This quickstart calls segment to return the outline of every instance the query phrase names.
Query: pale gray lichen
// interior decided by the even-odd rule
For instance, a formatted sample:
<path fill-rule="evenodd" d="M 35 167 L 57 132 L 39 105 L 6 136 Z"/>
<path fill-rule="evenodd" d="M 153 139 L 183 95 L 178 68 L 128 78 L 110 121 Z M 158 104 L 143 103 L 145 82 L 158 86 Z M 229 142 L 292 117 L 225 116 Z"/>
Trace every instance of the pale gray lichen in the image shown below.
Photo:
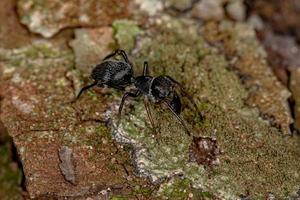
<path fill-rule="evenodd" d="M 74 184 L 76 183 L 75 173 L 73 159 L 73 153 L 72 149 L 66 146 L 62 146 L 59 150 L 59 157 L 61 162 L 59 165 L 61 171 L 65 179 L 71 183 Z"/>
<path fill-rule="evenodd" d="M 144 32 L 140 28 L 135 21 L 125 19 L 123 20 L 116 20 L 112 25 L 115 31 L 115 39 L 116 39 L 119 46 L 127 52 L 131 51 L 133 49 L 135 42 L 135 40 L 136 36 L 141 34 Z"/>
<path fill-rule="evenodd" d="M 239 21 L 243 21 L 245 19 L 246 15 L 246 9 L 243 0 L 231 0 L 226 7 L 226 10 L 229 16 L 233 19 Z"/>
<path fill-rule="evenodd" d="M 88 74 L 89 74 L 96 64 L 100 63 L 102 59 L 112 51 L 111 47 L 114 45 L 113 34 L 113 29 L 110 27 L 102 27 L 100 28 L 81 28 L 75 29 L 75 39 L 69 43 L 73 50 L 75 55 L 76 68 Z"/>
<path fill-rule="evenodd" d="M 222 188 L 222 183 L 215 180 L 209 180 L 208 175 L 203 166 L 199 166 L 198 164 L 189 162 L 189 148 L 192 138 L 188 136 L 185 130 L 172 114 L 162 108 L 152 107 L 152 112 L 159 132 L 154 132 L 150 127 L 149 121 L 142 101 L 134 103 L 134 111 L 133 111 L 122 117 L 120 124 L 117 128 L 116 123 L 117 118 L 112 117 L 113 131 L 113 138 L 117 141 L 123 144 L 129 144 L 133 146 L 133 152 L 134 164 L 139 174 L 149 178 L 154 183 L 159 183 L 167 178 L 171 178 L 177 175 L 181 175 L 191 181 L 194 188 L 209 190 L 212 188 L 221 195 L 230 199 L 235 197 L 232 193 L 228 192 L 229 188 L 225 185 L 226 190 L 221 189 L 220 192 L 218 188 Z M 117 110 L 113 110 L 113 112 L 117 112 Z M 226 180 L 226 176 L 222 177 Z"/>
<path fill-rule="evenodd" d="M 151 0 L 147 1 L 141 0 L 135 0 L 135 3 L 139 6 L 140 10 L 145 11 L 149 16 L 153 16 L 157 14 L 161 11 L 163 10 L 163 2 L 160 0 Z"/>
<path fill-rule="evenodd" d="M 222 19 L 224 17 L 223 0 L 203 0 L 196 3 L 192 10 L 192 16 L 206 21 L 207 20 L 214 20 L 218 21 Z"/>
<path fill-rule="evenodd" d="M 27 26 L 33 33 L 38 33 L 47 38 L 52 37 L 62 29 L 67 27 L 90 26 L 101 26 L 110 24 L 115 19 L 120 19 L 128 16 L 130 11 L 129 6 L 129 1 L 125 0 L 118 1 L 104 0 L 100 1 L 94 0 L 83 0 L 79 1 L 67 0 L 63 1 L 57 0 L 46 0 L 42 1 L 32 0 L 18 0 L 18 11 L 20 18 L 21 22 Z"/>

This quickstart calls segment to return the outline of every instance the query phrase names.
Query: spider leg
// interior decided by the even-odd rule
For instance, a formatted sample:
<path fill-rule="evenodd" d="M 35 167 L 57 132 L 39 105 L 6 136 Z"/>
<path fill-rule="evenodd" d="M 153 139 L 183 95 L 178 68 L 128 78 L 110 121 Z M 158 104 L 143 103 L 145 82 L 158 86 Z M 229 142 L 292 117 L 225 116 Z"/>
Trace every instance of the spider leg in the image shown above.
<path fill-rule="evenodd" d="M 114 50 L 116 51 L 106 56 L 103 60 L 106 60 L 110 58 L 115 56 L 116 55 L 121 55 L 126 63 L 130 64 L 131 65 L 130 61 L 129 60 L 125 51 L 124 50 L 116 49 L 118 50 Z"/>
<path fill-rule="evenodd" d="M 177 119 L 185 129 L 188 135 L 191 136 L 190 132 L 187 127 L 183 120 L 176 112 L 173 108 L 171 104 L 169 102 L 165 101 L 162 102 L 169 108 L 169 109 L 176 117 Z"/>
<path fill-rule="evenodd" d="M 115 85 L 108 84 L 107 86 L 110 88 L 113 88 L 121 91 L 125 91 L 125 86 Z"/>
<path fill-rule="evenodd" d="M 112 53 L 108 55 L 104 58 L 103 57 L 103 61 L 104 61 L 110 58 L 115 56 L 118 52 L 119 50 L 118 49 Z"/>
<path fill-rule="evenodd" d="M 147 98 L 144 98 L 144 105 L 149 119 L 151 124 L 152 128 L 155 129 L 155 127 L 152 115 L 149 107 L 149 103 Z"/>
<path fill-rule="evenodd" d="M 118 50 L 118 54 L 122 56 L 125 61 L 126 62 L 131 65 L 131 64 L 125 51 L 123 50 Z"/>
<path fill-rule="evenodd" d="M 167 78 L 179 87 L 180 91 L 180 92 L 182 95 L 187 97 L 190 102 L 190 104 L 191 102 L 198 113 L 200 117 L 200 120 L 203 121 L 203 117 L 200 111 L 191 95 L 188 94 L 184 89 L 182 85 L 171 77 L 169 76 L 167 76 Z"/>
<path fill-rule="evenodd" d="M 123 96 L 119 107 L 118 114 L 118 123 L 117 123 L 118 125 L 121 117 L 121 114 L 125 101 L 128 97 L 138 97 L 141 93 L 138 89 L 135 93 L 129 92 L 125 92 Z"/>
<path fill-rule="evenodd" d="M 95 82 L 90 85 L 83 87 L 80 91 L 76 98 L 76 99 L 80 99 L 79 98 L 84 91 L 89 89 L 97 85 L 97 82 Z"/>
<path fill-rule="evenodd" d="M 148 67 L 148 62 L 146 61 L 144 61 L 143 75 L 144 76 L 145 76 L 149 74 Z"/>

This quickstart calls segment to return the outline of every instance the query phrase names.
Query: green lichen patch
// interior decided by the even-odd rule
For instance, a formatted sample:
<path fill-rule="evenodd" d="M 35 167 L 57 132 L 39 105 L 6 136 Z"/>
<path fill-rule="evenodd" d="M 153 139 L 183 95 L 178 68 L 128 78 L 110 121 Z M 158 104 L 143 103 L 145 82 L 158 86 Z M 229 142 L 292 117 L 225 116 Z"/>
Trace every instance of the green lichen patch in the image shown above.
<path fill-rule="evenodd" d="M 262 116 L 266 119 L 274 126 L 280 129 L 285 134 L 289 134 L 290 130 L 289 126 L 293 121 L 287 101 L 290 95 L 290 93 L 276 78 L 271 70 L 267 65 L 266 53 L 256 38 L 255 32 L 253 28 L 246 24 L 240 23 L 233 24 L 233 23 L 225 21 L 220 24 L 220 26 L 213 24 L 207 25 L 202 31 L 206 38 L 212 43 L 220 43 L 222 40 L 222 51 L 230 62 L 230 67 L 236 70 L 238 75 L 241 77 L 244 85 L 247 89 L 249 93 L 246 103 L 251 106 L 259 108 Z"/>
<path fill-rule="evenodd" d="M 96 64 L 100 63 L 103 58 L 111 52 L 111 47 L 114 46 L 113 31 L 112 27 L 102 27 L 100 28 L 92 28 L 88 29 L 83 28 L 75 30 L 75 39 L 70 42 L 70 47 L 71 46 L 74 52 L 75 56 L 76 68 L 79 69 L 89 75 L 92 69 Z"/>
<path fill-rule="evenodd" d="M 135 70 L 140 73 L 143 61 L 148 60 L 152 75 L 168 74 L 180 82 L 183 86 L 193 97 L 205 118 L 204 121 L 199 120 L 195 110 L 188 105 L 188 100 L 183 96 L 183 107 L 182 116 L 194 136 L 216 138 L 218 146 L 222 152 L 218 157 L 220 161 L 218 165 L 208 168 L 188 160 L 188 148 L 192 140 L 170 112 L 163 106 L 152 105 L 151 109 L 155 123 L 156 129 L 152 129 L 141 98 L 133 102 L 131 107 L 127 105 L 126 111 L 127 115 L 123 116 L 119 127 L 114 126 L 113 136 L 118 142 L 132 144 L 134 151 L 134 162 L 140 175 L 148 177 L 152 182 L 158 183 L 179 173 L 190 182 L 191 187 L 199 189 L 204 193 L 211 194 L 224 199 L 234 199 L 241 195 L 247 195 L 254 199 L 263 199 L 268 192 L 272 192 L 277 198 L 282 198 L 296 191 L 300 180 L 299 172 L 300 152 L 298 137 L 284 137 L 277 129 L 272 127 L 269 123 L 261 118 L 257 109 L 250 108 L 244 103 L 249 94 L 235 72 L 230 70 L 231 63 L 226 58 L 221 45 L 211 46 L 197 33 L 197 26 L 193 22 L 176 20 L 165 17 L 158 23 L 153 25 L 146 34 L 139 41 L 139 52 L 136 56 Z M 273 84 L 274 79 L 269 79 L 267 84 Z M 171 192 L 167 195 L 177 194 Z M 150 39 L 146 35 L 151 35 Z"/>
<path fill-rule="evenodd" d="M 32 45 L 24 46 L 24 47 L 17 49 L 9 50 L 1 48 L 0 49 L 0 62 L 5 64 L 6 65 L 4 73 L 9 72 L 7 73 L 11 73 L 14 72 L 14 68 L 17 67 L 29 67 L 31 66 L 45 64 L 45 62 L 49 65 L 50 65 L 52 61 L 63 61 L 65 59 L 66 62 L 71 62 L 71 59 L 73 59 L 73 55 L 68 51 L 60 51 L 60 49 L 52 44 L 48 42 L 41 42 L 37 41 Z M 50 61 L 48 64 L 47 61 Z"/>
<path fill-rule="evenodd" d="M 135 40 L 136 36 L 142 34 L 143 32 L 137 25 L 134 21 L 126 20 L 116 20 L 112 25 L 115 31 L 115 37 L 117 41 L 119 46 L 127 52 L 128 52 L 133 49 L 135 42 Z"/>
<path fill-rule="evenodd" d="M 182 170 L 180 166 L 187 162 L 188 158 L 187 155 L 188 147 L 190 140 L 184 130 L 179 123 L 176 123 L 176 118 L 174 117 L 165 110 L 164 112 L 155 113 L 154 118 L 156 119 L 154 123 L 159 124 L 158 121 L 165 121 L 165 126 L 155 127 L 161 131 L 153 132 L 145 127 L 151 127 L 150 123 L 145 124 L 148 119 L 144 109 L 143 103 L 139 102 L 135 107 L 135 113 L 131 114 L 125 118 L 123 118 L 128 120 L 122 120 L 122 134 L 118 131 L 114 131 L 114 137 L 120 142 L 136 144 L 136 148 L 134 150 L 136 155 L 135 164 L 138 168 L 140 172 L 146 176 L 149 176 L 153 182 L 158 182 L 170 173 L 175 173 L 173 174 L 181 173 Z M 167 131 L 172 131 L 172 135 L 162 134 Z M 173 144 L 177 146 L 177 148 L 172 148 Z M 166 122 L 165 119 L 169 119 Z"/>
<path fill-rule="evenodd" d="M 166 197 L 170 199 L 192 199 L 194 196 L 190 187 L 190 183 L 189 180 L 185 179 L 181 180 L 182 179 L 174 179 L 174 180 L 167 182 L 169 183 L 163 184 L 161 185 L 159 193 L 161 193 L 160 196 L 162 196 Z"/>

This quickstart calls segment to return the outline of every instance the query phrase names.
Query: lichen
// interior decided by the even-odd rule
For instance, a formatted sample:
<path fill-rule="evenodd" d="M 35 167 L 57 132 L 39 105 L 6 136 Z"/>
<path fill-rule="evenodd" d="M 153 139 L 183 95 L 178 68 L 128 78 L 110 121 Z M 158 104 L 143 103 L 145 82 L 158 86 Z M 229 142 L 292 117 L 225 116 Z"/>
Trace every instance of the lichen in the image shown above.
<path fill-rule="evenodd" d="M 30 45 L 14 50 L 0 49 L 0 61 L 4 77 L 1 81 L 1 117 L 14 141 L 24 168 L 26 179 L 26 187 L 30 198 L 47 195 L 63 198 L 67 196 L 86 198 L 91 194 L 98 194 L 98 188 L 110 191 L 111 199 L 130 199 L 134 198 L 149 199 L 199 199 L 203 198 L 218 199 L 236 199 L 240 196 L 248 195 L 252 199 L 262 199 L 271 191 L 278 199 L 282 199 L 294 193 L 299 187 L 300 177 L 299 173 L 300 151 L 298 137 L 284 137 L 280 132 L 264 114 L 276 110 L 275 114 L 276 122 L 282 125 L 283 132 L 288 132 L 288 127 L 291 122 L 286 103 L 289 93 L 276 81 L 274 76 L 267 67 L 264 52 L 256 39 L 253 29 L 246 24 L 222 22 L 223 11 L 216 16 L 207 16 L 222 21 L 219 23 L 199 23 L 182 15 L 176 19 L 161 12 L 164 5 L 181 10 L 188 8 L 193 1 L 173 1 L 168 5 L 156 0 L 151 3 L 144 1 L 136 0 L 142 10 L 146 11 L 152 17 L 142 16 L 134 16 L 135 21 L 125 19 L 129 14 L 129 1 L 81 1 L 77 4 L 70 0 L 63 3 L 59 1 L 19 0 L 18 9 L 21 21 L 28 26 L 30 30 L 46 37 L 51 37 L 64 27 L 93 26 L 94 28 L 76 30 L 73 46 L 74 52 L 56 47 L 56 39 L 45 41 L 35 41 Z M 117 108 L 122 93 L 114 90 L 93 88 L 74 103 L 74 98 L 82 87 L 80 73 L 74 66 L 78 67 L 78 60 L 89 72 L 88 66 L 100 61 L 107 50 L 117 47 L 112 43 L 106 44 L 106 51 L 98 50 L 100 42 L 107 39 L 98 37 L 104 33 L 94 26 L 105 26 L 110 39 L 112 29 L 119 48 L 125 49 L 134 65 L 135 75 L 141 74 L 144 61 L 149 61 L 151 75 L 169 75 L 181 83 L 184 89 L 192 96 L 204 117 L 203 121 L 185 96 L 181 95 L 183 108 L 181 115 L 193 136 L 188 135 L 183 127 L 164 105 L 151 105 L 150 109 L 154 119 L 154 128 L 150 123 L 141 98 L 127 100 L 118 127 Z M 213 156 L 214 164 L 204 164 L 190 158 L 190 148 L 193 144 L 193 138 L 215 138 L 218 150 Z M 58 151 L 65 144 L 74 150 L 74 158 L 77 186 L 72 185 L 65 181 L 59 169 L 59 160 Z M 259 103 L 250 107 L 246 104 L 256 88 L 257 79 L 263 91 L 252 100 L 260 101 L 266 95 L 268 101 Z M 94 51 L 93 60 L 89 58 L 91 47 Z M 205 154 L 199 160 L 206 160 Z M 253 79 L 245 84 L 249 77 Z"/>
<path fill-rule="evenodd" d="M 8 71 L 13 72 L 14 67 L 20 67 L 25 66 L 29 67 L 47 63 L 48 65 L 52 63 L 51 62 L 55 61 L 70 62 L 73 58 L 73 54 L 72 54 L 68 51 L 60 51 L 60 49 L 56 47 L 54 47 L 51 43 L 43 41 L 37 41 L 32 45 L 24 46 L 24 47 L 17 49 L 13 50 L 9 50 L 0 48 L 0 62 L 2 62 L 6 64 L 5 71 L 10 72 Z M 7 69 L 11 69 L 11 71 L 9 70 Z"/>
<path fill-rule="evenodd" d="M 145 1 L 141 0 L 135 0 L 135 2 L 138 6 L 139 4 L 139 9 L 145 12 L 150 16 L 152 16 L 156 15 L 161 12 L 162 9 L 163 11 L 164 5 L 163 7 L 163 2 L 160 0 Z"/>
<path fill-rule="evenodd" d="M 115 197 L 111 197 L 110 200 L 127 200 L 129 198 L 123 197 L 113 196 Z"/>
<path fill-rule="evenodd" d="M 136 22 L 123 19 L 125 20 L 116 20 L 112 25 L 115 31 L 115 37 L 117 41 L 119 46 L 127 52 L 128 52 L 133 49 L 135 42 L 135 40 L 136 36 L 141 34 L 144 32 L 137 26 Z"/>
<path fill-rule="evenodd" d="M 85 1 L 87 0 L 75 2 L 71 0 L 67 0 L 63 2 L 56 0 L 37 1 L 35 0 L 18 0 L 18 11 L 20 18 L 21 22 L 27 26 L 33 32 L 38 33 L 47 38 L 52 37 L 62 29 L 66 27 L 91 26 L 101 26 L 110 24 L 114 19 L 120 19 L 129 16 L 130 10 L 128 7 L 129 3 L 127 0 L 116 1 L 107 0 L 109 1 Z"/>
<path fill-rule="evenodd" d="M 79 69 L 87 75 L 90 75 L 91 70 L 96 64 L 100 63 L 102 59 L 112 51 L 110 47 L 114 46 L 113 33 L 113 29 L 110 27 L 103 27 L 90 29 L 85 28 L 75 29 L 75 39 L 70 42 L 70 46 L 71 46 L 74 52 L 75 56 L 76 68 Z"/>
<path fill-rule="evenodd" d="M 92 173 L 85 171 L 98 166 L 101 170 L 93 170 L 91 177 L 82 183 L 86 186 L 76 189 L 78 195 L 87 193 L 85 188 L 92 188 L 104 179 L 97 178 L 101 173 L 110 174 L 108 173 L 119 174 L 116 178 L 109 178 L 102 183 L 110 185 L 112 180 L 112 185 L 118 183 L 123 176 L 124 171 L 120 169 L 120 165 L 111 161 L 113 157 L 111 153 L 116 151 L 112 142 L 107 139 L 109 135 L 107 130 L 103 126 L 101 119 L 104 121 L 103 110 L 107 104 L 105 97 L 100 99 L 96 104 L 87 94 L 83 97 L 94 103 L 85 104 L 80 106 L 80 101 L 72 102 L 75 96 L 76 73 L 68 73 L 74 72 L 73 65 L 73 53 L 69 50 L 63 50 L 57 45 L 46 42 L 26 46 L 22 48 L 9 50 L 2 48 L 0 53 L 5 58 L 0 62 L 3 69 L 3 79 L 1 79 L 1 92 L 4 97 L 1 102 L 1 119 L 5 124 L 10 135 L 14 138 L 15 146 L 20 153 L 20 157 L 26 178 L 26 188 L 31 198 L 48 193 L 54 193 L 59 196 L 67 196 L 74 193 L 74 188 L 69 186 L 58 168 L 59 164 L 58 151 L 61 146 L 67 145 L 74 150 L 74 161 L 76 164 L 76 178 L 83 172 L 87 176 Z M 22 64 L 16 66 L 12 61 L 16 59 L 22 60 Z M 108 169 L 109 163 L 117 168 L 113 171 Z M 123 154 L 123 158 L 118 161 L 127 159 Z M 50 48 L 43 51 L 40 48 Z M 79 178 L 79 182 L 86 179 Z M 103 156 L 105 154 L 105 165 Z M 97 120 L 101 120 L 99 125 Z M 40 49 L 37 53 L 36 49 Z"/>
<path fill-rule="evenodd" d="M 151 108 L 156 128 L 152 129 L 146 114 L 141 98 L 132 102 L 131 108 L 125 108 L 127 115 L 123 116 L 120 125 L 116 127 L 116 118 L 113 117 L 113 136 L 118 142 L 132 145 L 134 150 L 134 159 L 135 165 L 140 175 L 148 177 L 152 182 L 157 183 L 179 174 L 189 180 L 192 187 L 200 189 L 205 193 L 215 195 L 220 198 L 229 199 L 234 199 L 243 194 L 249 194 L 250 198 L 256 199 L 264 197 L 266 193 L 271 191 L 278 197 L 283 197 L 294 192 L 298 186 L 299 180 L 299 138 L 284 137 L 266 121 L 261 118 L 257 109 L 250 108 L 244 104 L 249 94 L 234 71 L 229 70 L 230 63 L 226 58 L 224 52 L 216 46 L 210 46 L 197 32 L 197 26 L 190 21 L 173 20 L 166 16 L 162 21 L 154 25 L 145 36 L 139 39 L 139 52 L 135 55 L 135 70 L 141 74 L 143 61 L 148 60 L 150 67 L 151 75 L 167 74 L 178 80 L 193 97 L 205 117 L 204 121 L 199 120 L 199 116 L 188 105 L 189 101 L 183 96 L 184 108 L 182 114 L 194 136 L 216 138 L 218 145 L 223 153 L 219 155 L 220 163 L 212 168 L 206 168 L 188 159 L 188 147 L 192 140 L 186 133 L 183 128 L 163 105 L 152 105 Z M 151 39 L 146 36 L 151 34 Z M 269 79 L 270 83 L 274 80 Z"/>
<path fill-rule="evenodd" d="M 224 21 L 219 25 L 213 23 L 206 25 L 203 29 L 202 33 L 209 42 L 214 43 L 222 42 L 222 48 L 219 49 L 225 54 L 227 59 L 230 63 L 229 67 L 236 71 L 236 73 L 240 76 L 244 86 L 247 90 L 248 94 L 246 104 L 252 107 L 259 108 L 262 117 L 270 122 L 274 126 L 280 129 L 285 134 L 289 134 L 290 130 L 289 126 L 293 121 L 287 101 L 291 93 L 277 80 L 272 71 L 267 65 L 266 54 L 262 46 L 256 38 L 255 32 L 253 28 L 247 24 L 243 23 L 233 23 L 228 21 Z"/>
<path fill-rule="evenodd" d="M 166 197 L 170 199 L 188 199 L 189 195 L 190 197 L 192 193 L 190 186 L 190 184 L 189 180 L 185 179 L 181 180 L 180 179 L 176 179 L 174 180 L 167 182 L 169 183 L 163 184 L 160 187 L 159 195 L 162 196 Z"/>
<path fill-rule="evenodd" d="M 185 132 L 176 121 L 176 118 L 166 112 L 156 113 L 155 117 L 158 121 L 169 118 L 169 122 L 165 122 L 165 126 L 158 127 L 162 133 L 166 131 L 166 127 L 169 127 L 169 130 L 174 134 L 170 135 L 150 132 L 151 130 L 144 128 L 150 126 L 144 122 L 148 121 L 145 113 L 143 104 L 140 102 L 135 107 L 135 112 L 128 116 L 131 122 L 131 123 L 122 120 L 122 133 L 114 132 L 114 137 L 117 141 L 122 142 L 127 139 L 128 139 L 127 143 L 135 144 L 135 164 L 138 168 L 140 173 L 150 178 L 154 183 L 172 174 L 177 174 L 182 172 L 181 166 L 188 160 L 187 153 L 190 141 Z M 175 143 L 177 148 L 172 148 Z M 171 122 L 175 120 L 175 124 Z"/>

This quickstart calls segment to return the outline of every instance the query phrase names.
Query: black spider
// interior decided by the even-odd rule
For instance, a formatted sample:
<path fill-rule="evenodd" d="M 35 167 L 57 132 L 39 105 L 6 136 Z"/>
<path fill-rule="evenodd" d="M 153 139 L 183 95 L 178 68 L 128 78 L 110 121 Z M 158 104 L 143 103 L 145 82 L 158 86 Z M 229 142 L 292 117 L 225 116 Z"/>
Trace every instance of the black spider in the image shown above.
<path fill-rule="evenodd" d="M 135 85 L 135 92 L 125 92 L 122 98 L 119 108 L 118 115 L 120 119 L 121 114 L 126 98 L 131 97 L 137 97 L 141 95 L 145 95 L 144 102 L 147 113 L 153 127 L 153 121 L 151 113 L 148 104 L 149 100 L 154 103 L 161 103 L 165 104 L 170 111 L 175 115 L 178 120 L 183 126 L 188 134 L 190 135 L 189 130 L 180 116 L 181 110 L 181 101 L 179 96 L 177 90 L 179 90 L 181 94 L 185 96 L 189 99 L 196 109 L 199 115 L 202 120 L 201 114 L 191 96 L 187 94 L 179 83 L 169 76 L 162 75 L 155 77 L 148 75 L 148 63 L 144 61 L 144 65 L 143 74 L 140 76 L 134 77 L 132 65 L 128 59 L 126 53 L 122 50 L 116 50 L 115 52 L 105 57 L 103 62 L 99 64 L 92 70 L 91 77 L 94 81 L 94 83 L 83 88 L 82 88 L 77 97 L 78 99 L 82 93 L 82 92 L 94 86 L 114 88 L 119 90 L 124 91 L 126 86 Z M 121 61 L 113 60 L 106 60 L 118 54 L 121 55 L 125 62 Z"/>
<path fill-rule="evenodd" d="M 91 76 L 90 76 L 94 81 L 92 84 L 82 88 L 77 96 L 77 100 L 79 98 L 84 91 L 89 89 L 95 86 L 102 87 L 113 88 L 124 91 L 126 86 L 128 86 L 134 83 L 134 81 L 132 65 L 128 59 L 127 55 L 126 55 L 125 51 L 121 50 L 116 50 L 115 52 L 109 55 L 104 58 L 102 63 L 98 64 L 92 71 Z M 115 56 L 116 55 L 121 55 L 124 60 L 125 61 L 113 60 L 108 60 L 111 58 Z"/>

